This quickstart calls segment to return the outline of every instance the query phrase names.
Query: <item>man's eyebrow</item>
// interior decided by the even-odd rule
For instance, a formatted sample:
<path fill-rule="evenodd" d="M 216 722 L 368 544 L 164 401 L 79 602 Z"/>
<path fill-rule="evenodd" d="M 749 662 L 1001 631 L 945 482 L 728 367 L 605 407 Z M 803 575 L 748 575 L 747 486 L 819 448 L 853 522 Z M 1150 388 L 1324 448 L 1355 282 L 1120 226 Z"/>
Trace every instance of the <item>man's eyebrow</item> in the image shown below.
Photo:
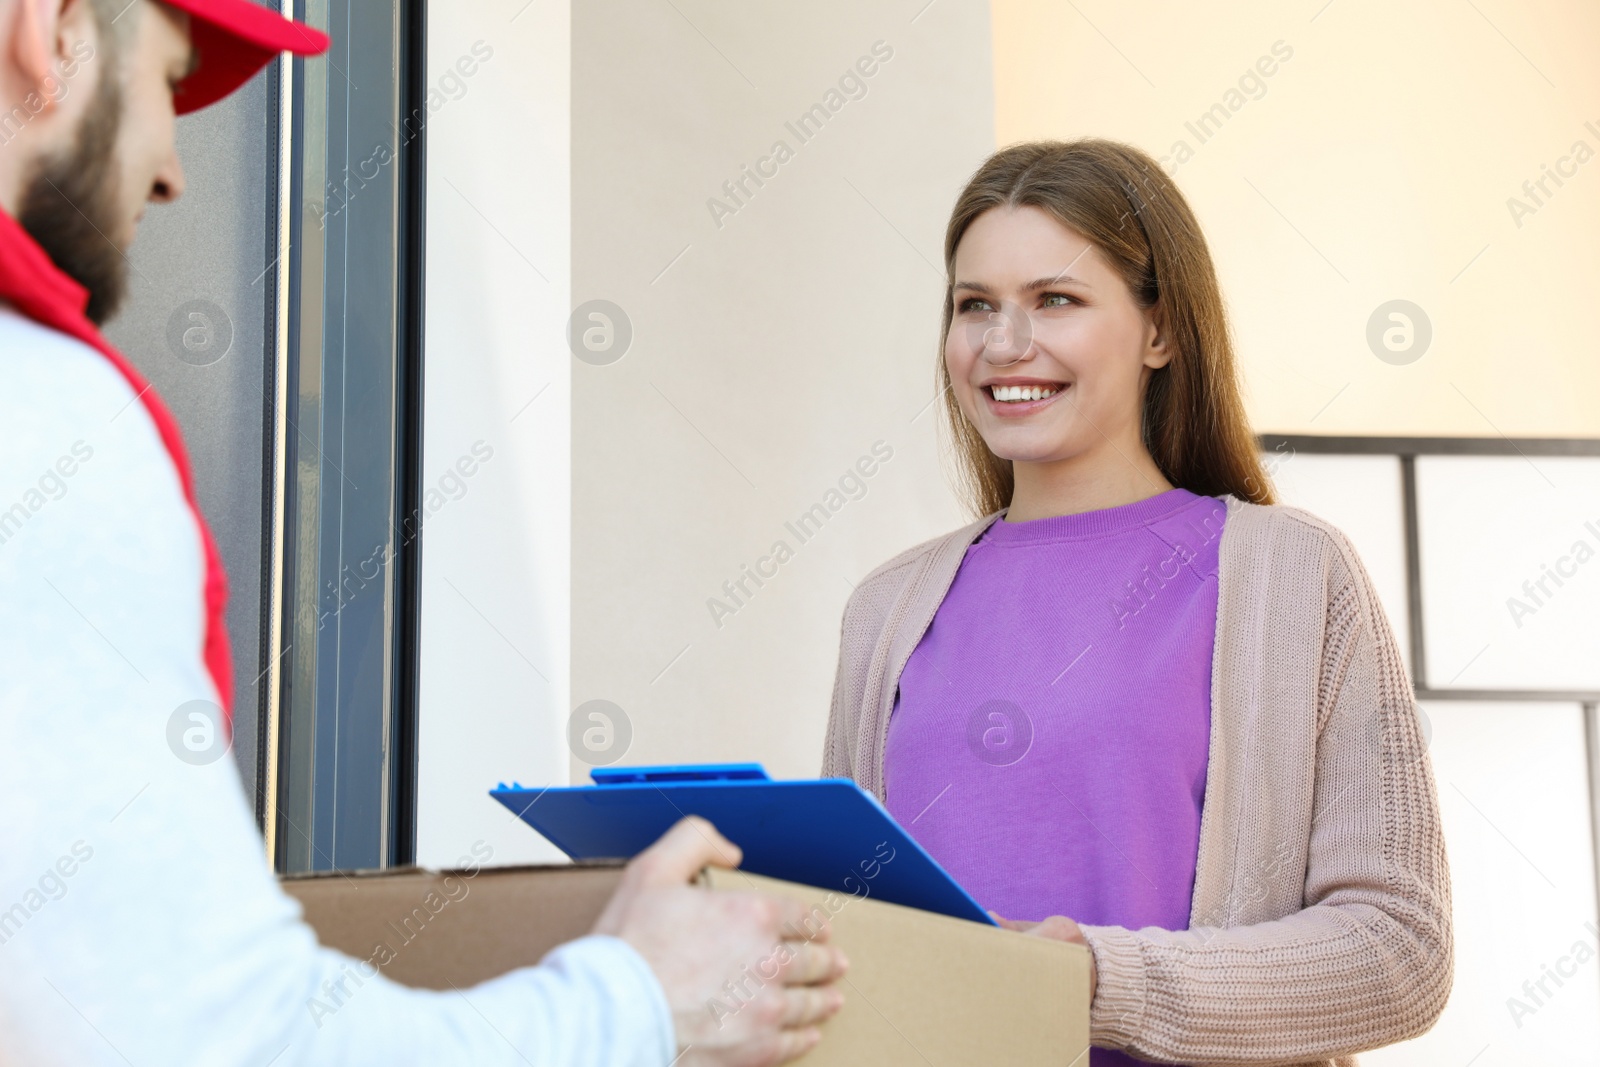
<path fill-rule="evenodd" d="M 1023 292 L 1034 292 L 1060 285 L 1074 285 L 1090 289 L 1094 288 L 1088 283 L 1064 272 L 1055 276 L 1035 280 L 1022 287 Z M 959 281 L 954 284 L 953 289 L 966 290 L 985 295 L 992 295 L 992 290 L 982 283 L 970 281 Z"/>

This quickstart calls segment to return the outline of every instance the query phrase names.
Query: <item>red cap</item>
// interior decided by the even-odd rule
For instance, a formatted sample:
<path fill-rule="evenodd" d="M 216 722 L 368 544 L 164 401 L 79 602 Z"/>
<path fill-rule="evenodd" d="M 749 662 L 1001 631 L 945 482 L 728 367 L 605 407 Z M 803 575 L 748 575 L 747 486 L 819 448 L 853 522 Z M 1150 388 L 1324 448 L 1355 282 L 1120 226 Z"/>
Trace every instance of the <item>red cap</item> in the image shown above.
<path fill-rule="evenodd" d="M 248 0 L 161 0 L 169 6 L 189 14 L 191 41 L 198 61 L 193 72 L 179 84 L 174 96 L 176 113 L 185 114 L 214 103 L 241 86 L 284 50 L 301 56 L 324 53 L 331 40 L 321 31 L 285 18 L 273 10 Z"/>

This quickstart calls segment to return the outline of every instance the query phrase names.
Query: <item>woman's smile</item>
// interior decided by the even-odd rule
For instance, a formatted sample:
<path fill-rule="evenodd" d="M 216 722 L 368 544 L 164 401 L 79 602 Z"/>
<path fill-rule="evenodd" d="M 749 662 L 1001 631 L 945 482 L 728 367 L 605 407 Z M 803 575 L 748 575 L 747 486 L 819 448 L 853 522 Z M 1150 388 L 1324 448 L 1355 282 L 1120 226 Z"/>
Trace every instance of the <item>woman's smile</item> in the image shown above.
<path fill-rule="evenodd" d="M 1046 409 L 1071 389 L 1072 382 L 1050 382 L 1037 379 L 1000 379 L 979 387 L 978 391 L 983 397 L 990 412 L 997 417 L 1007 419 L 1022 419 Z"/>

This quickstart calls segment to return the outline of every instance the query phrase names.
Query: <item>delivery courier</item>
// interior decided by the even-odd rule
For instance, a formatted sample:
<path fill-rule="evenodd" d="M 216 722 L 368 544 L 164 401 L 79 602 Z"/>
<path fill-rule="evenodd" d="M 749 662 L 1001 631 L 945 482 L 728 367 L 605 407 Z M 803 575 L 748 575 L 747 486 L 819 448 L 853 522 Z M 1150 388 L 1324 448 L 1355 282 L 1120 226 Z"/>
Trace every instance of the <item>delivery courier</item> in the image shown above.
<path fill-rule="evenodd" d="M 165 736 L 174 709 L 200 699 L 228 709 L 232 691 L 220 558 L 196 504 L 180 431 L 158 397 L 98 330 L 123 298 L 127 251 L 146 205 L 176 201 L 185 185 L 175 146 L 175 118 L 225 97 L 282 52 L 316 56 L 329 45 L 325 35 L 245 0 L 0 0 L 0 540 L 0 1062 L 9 1064 L 292 1065 L 377 1063 L 562 1065 L 779 1064 L 805 1052 L 842 1001 L 832 984 L 847 964 L 824 931 L 788 938 L 806 912 L 801 902 L 690 886 L 702 867 L 737 865 L 740 853 L 703 820 L 684 820 L 630 866 L 592 931 L 553 950 L 541 964 L 447 992 L 405 988 L 320 945 L 269 870 L 231 759 L 196 767 L 175 758 Z M 718 1025 L 703 1008 L 729 978 L 782 945 L 786 962 L 755 1005 Z M 310 1012 L 335 992 L 338 1012 Z"/>

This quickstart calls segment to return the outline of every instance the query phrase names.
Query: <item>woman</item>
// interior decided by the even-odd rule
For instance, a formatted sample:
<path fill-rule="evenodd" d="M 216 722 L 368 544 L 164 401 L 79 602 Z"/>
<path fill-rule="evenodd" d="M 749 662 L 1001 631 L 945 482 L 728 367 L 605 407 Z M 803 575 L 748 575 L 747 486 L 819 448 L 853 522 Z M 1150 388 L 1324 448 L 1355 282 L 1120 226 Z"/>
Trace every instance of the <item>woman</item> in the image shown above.
<path fill-rule="evenodd" d="M 1219 285 L 1197 221 L 1174 184 L 1145 153 L 1113 142 L 1023 143 L 993 155 L 962 192 L 948 227 L 941 383 L 967 495 L 978 522 L 897 555 L 862 581 L 846 607 L 823 773 L 855 777 L 1006 927 L 1088 945 L 1092 955 L 1091 1064 L 1353 1063 L 1352 1053 L 1415 1036 L 1434 1024 L 1449 994 L 1453 963 L 1449 881 L 1434 784 L 1409 684 L 1376 592 L 1348 539 L 1307 512 L 1275 504 L 1241 405 Z"/>

